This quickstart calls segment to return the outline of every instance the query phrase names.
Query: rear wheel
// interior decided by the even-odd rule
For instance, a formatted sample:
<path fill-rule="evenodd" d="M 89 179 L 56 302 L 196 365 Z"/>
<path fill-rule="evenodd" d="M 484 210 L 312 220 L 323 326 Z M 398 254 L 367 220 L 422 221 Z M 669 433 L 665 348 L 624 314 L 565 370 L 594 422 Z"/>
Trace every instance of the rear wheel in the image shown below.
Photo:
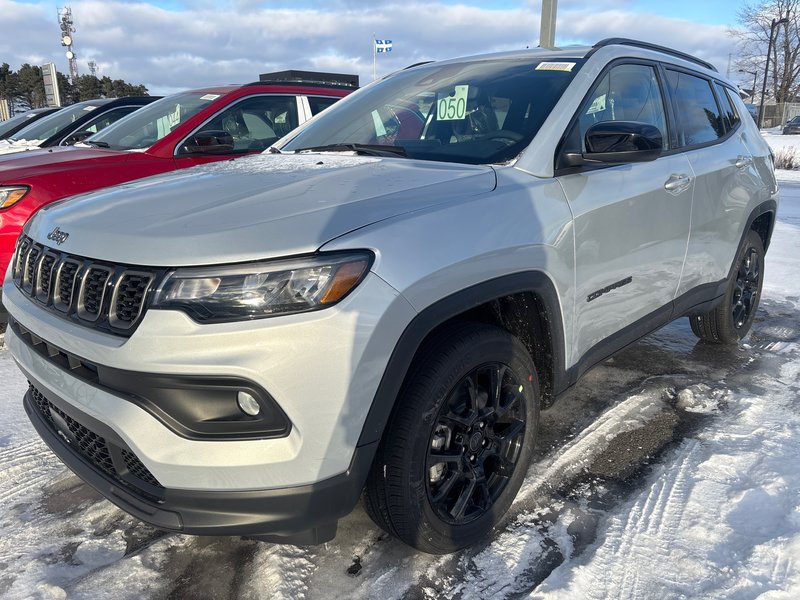
<path fill-rule="evenodd" d="M 759 303 L 763 281 L 764 261 L 764 248 L 760 237 L 757 232 L 750 230 L 745 238 L 744 243 L 737 254 L 734 265 L 734 270 L 722 302 L 718 307 L 708 313 L 689 317 L 692 330 L 700 339 L 720 343 L 736 343 L 748 333 L 754 319 Z"/>
<path fill-rule="evenodd" d="M 435 554 L 455 551 L 480 541 L 507 511 L 523 480 L 529 463 L 538 422 L 539 390 L 533 362 L 524 346 L 514 337 L 500 328 L 476 323 L 466 323 L 444 330 L 427 344 L 411 371 L 379 448 L 365 491 L 366 510 L 379 526 L 419 550 Z"/>

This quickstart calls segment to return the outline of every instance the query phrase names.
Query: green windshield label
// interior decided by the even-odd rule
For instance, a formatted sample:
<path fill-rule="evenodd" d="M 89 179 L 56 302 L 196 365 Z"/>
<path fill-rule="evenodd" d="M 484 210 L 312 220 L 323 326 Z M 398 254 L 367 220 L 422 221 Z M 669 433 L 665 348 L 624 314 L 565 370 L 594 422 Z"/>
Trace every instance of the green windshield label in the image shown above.
<path fill-rule="evenodd" d="M 437 120 L 460 120 L 466 118 L 466 108 L 469 85 L 456 85 L 452 94 L 438 95 L 437 100 Z"/>

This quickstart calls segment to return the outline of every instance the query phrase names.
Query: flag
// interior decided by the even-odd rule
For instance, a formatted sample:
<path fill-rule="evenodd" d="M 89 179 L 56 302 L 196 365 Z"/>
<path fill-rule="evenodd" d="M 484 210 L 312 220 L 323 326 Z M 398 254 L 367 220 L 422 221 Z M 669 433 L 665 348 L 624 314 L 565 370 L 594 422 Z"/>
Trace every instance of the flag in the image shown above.
<path fill-rule="evenodd" d="M 392 51 L 392 40 L 383 40 L 375 39 L 375 48 L 377 53 L 390 52 Z"/>

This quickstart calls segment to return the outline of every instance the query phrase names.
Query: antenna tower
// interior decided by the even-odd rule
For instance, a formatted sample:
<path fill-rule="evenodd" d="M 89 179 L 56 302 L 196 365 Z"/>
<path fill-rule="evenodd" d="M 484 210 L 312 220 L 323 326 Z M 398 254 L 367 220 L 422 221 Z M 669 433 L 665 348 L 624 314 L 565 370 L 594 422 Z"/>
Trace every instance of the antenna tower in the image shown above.
<path fill-rule="evenodd" d="M 61 45 L 66 47 L 66 56 L 68 60 L 71 80 L 74 84 L 78 75 L 77 60 L 73 47 L 73 36 L 75 32 L 72 14 L 71 7 L 67 6 L 58 10 L 58 16 L 61 33 Z"/>

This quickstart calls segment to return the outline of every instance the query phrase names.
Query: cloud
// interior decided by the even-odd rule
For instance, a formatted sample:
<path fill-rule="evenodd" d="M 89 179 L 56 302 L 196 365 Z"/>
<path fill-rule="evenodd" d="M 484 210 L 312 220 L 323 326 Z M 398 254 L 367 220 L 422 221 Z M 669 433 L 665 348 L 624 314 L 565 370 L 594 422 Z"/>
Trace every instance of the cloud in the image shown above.
<path fill-rule="evenodd" d="M 100 74 L 146 85 L 155 94 L 182 89 L 257 80 L 260 73 L 291 68 L 356 72 L 368 83 L 372 70 L 372 34 L 394 40 L 394 52 L 378 56 L 379 75 L 422 61 L 537 45 L 540 2 L 483 2 L 480 6 L 442 1 L 400 3 L 396 1 L 336 0 L 319 9 L 320 3 L 289 3 L 237 0 L 226 2 L 161 2 L 165 8 L 144 2 L 82 0 L 71 2 L 76 29 L 75 48 L 81 73 L 88 73 L 87 61 L 95 60 Z M 563 0 L 559 5 L 557 42 L 590 44 L 607 36 L 633 37 L 674 47 L 712 61 L 723 71 L 735 45 L 723 26 L 704 25 L 631 11 L 629 0 L 600 0 L 588 11 L 585 2 Z M 63 72 L 67 66 L 52 5 L 34 5 L 8 0 L 0 0 L 4 32 L 0 44 L 0 59 L 17 69 L 22 62 L 54 61 Z"/>

